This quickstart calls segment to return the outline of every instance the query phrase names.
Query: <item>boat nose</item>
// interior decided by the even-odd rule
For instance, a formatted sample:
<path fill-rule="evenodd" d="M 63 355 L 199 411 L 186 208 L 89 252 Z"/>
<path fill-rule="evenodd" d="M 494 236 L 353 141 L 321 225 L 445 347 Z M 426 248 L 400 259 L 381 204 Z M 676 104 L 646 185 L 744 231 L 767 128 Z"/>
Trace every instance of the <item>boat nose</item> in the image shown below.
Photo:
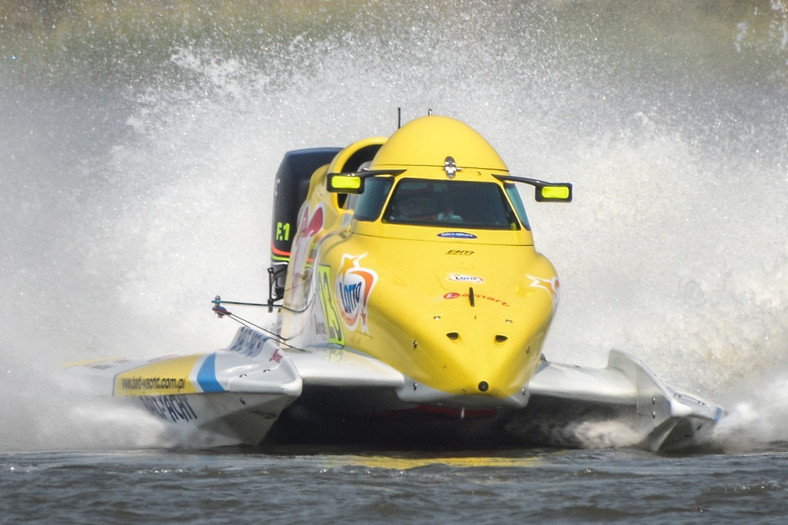
<path fill-rule="evenodd" d="M 527 401 L 526 385 L 538 366 L 540 355 L 539 351 L 541 334 L 530 332 L 527 326 L 518 327 L 511 319 L 503 318 L 496 322 L 490 319 L 462 322 L 463 328 L 452 322 L 454 329 L 441 331 L 442 324 L 436 315 L 437 325 L 433 325 L 433 330 L 421 334 L 421 339 L 412 341 L 416 359 L 429 355 L 436 368 L 434 373 L 428 377 L 422 377 L 422 383 L 416 377 L 405 395 L 410 399 L 447 405 L 486 407 L 495 406 L 523 406 Z"/>

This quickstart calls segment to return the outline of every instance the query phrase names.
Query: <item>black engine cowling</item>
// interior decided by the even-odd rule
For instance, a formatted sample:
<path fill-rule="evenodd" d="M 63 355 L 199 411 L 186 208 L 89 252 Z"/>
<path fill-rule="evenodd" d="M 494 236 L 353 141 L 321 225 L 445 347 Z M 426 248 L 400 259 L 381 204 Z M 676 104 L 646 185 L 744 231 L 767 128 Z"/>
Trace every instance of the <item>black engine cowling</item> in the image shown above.
<path fill-rule="evenodd" d="M 327 147 L 296 150 L 286 153 L 276 174 L 271 240 L 271 266 L 269 270 L 269 305 L 283 297 L 288 263 L 293 239 L 296 233 L 299 210 L 306 198 L 312 174 L 320 167 L 329 163 L 342 148 Z"/>

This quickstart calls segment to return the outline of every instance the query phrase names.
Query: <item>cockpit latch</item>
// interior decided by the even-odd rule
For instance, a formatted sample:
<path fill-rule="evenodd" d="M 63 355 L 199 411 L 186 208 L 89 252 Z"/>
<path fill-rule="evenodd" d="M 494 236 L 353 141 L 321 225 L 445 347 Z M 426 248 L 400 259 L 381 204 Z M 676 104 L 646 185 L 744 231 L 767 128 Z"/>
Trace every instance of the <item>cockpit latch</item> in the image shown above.
<path fill-rule="evenodd" d="M 444 163 L 444 170 L 446 174 L 449 179 L 454 179 L 457 171 L 461 171 L 462 168 L 457 167 L 454 158 L 451 156 L 446 156 Z"/>

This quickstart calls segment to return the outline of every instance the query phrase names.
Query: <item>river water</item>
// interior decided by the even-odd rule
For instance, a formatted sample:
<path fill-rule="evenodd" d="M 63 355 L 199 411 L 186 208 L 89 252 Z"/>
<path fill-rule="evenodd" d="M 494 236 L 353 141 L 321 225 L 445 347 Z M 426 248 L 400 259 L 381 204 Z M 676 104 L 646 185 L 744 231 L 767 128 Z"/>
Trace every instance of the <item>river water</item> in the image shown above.
<path fill-rule="evenodd" d="M 72 523 L 149 521 L 195 523 L 305 523 L 317 521 L 322 523 L 373 522 L 415 523 L 592 522 L 693 523 L 710 520 L 716 523 L 783 523 L 787 512 L 785 453 L 661 457 L 639 451 L 603 449 L 564 451 L 504 451 L 494 455 L 420 457 L 416 455 L 277 454 L 197 452 L 184 453 L 147 451 L 16 454 L 0 456 L 4 520 Z"/>
<path fill-rule="evenodd" d="M 707 512 L 717 521 L 781 522 L 788 514 L 788 356 L 786 345 L 788 160 L 788 6 L 783 0 L 699 2 L 334 1 L 322 2 L 166 2 L 81 0 L 67 3 L 17 1 L 0 5 L 0 211 L 0 373 L 0 498 L 4 522 L 162 519 L 166 521 L 344 521 L 489 522 L 507 520 L 696 522 Z M 729 411 L 710 444 L 693 454 L 665 456 L 626 449 L 613 428 L 589 428 L 585 449 L 424 452 L 345 450 L 166 450 L 162 436 L 140 429 L 135 419 L 115 410 L 85 410 L 57 386 L 59 366 L 88 358 L 152 356 L 214 350 L 228 345 L 236 327 L 209 312 L 213 296 L 258 301 L 266 294 L 273 175 L 284 151 L 309 146 L 336 146 L 396 130 L 398 106 L 405 120 L 433 111 L 466 121 L 493 143 L 514 174 L 575 183 L 575 200 L 570 206 L 527 203 L 538 249 L 550 258 L 561 276 L 562 300 L 545 349 L 549 359 L 601 367 L 611 347 L 637 355 L 670 384 L 721 403 Z"/>

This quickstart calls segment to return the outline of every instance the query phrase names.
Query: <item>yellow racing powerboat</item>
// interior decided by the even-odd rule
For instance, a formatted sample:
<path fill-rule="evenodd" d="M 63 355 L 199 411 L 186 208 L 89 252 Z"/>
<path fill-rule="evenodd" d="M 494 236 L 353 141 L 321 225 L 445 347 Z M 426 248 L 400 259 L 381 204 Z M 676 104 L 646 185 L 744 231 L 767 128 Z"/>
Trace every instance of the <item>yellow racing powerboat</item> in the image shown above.
<path fill-rule="evenodd" d="M 276 176 L 269 299 L 263 306 L 276 313 L 273 327 L 251 322 L 227 310 L 229 305 L 249 304 L 214 299 L 214 312 L 243 323 L 230 347 L 221 351 L 145 362 L 111 361 L 72 367 L 94 378 L 104 393 L 135 403 L 183 432 L 188 444 L 330 444 L 399 447 L 432 447 L 525 445 L 576 446 L 583 444 L 572 430 L 582 423 L 614 421 L 636 437 L 632 444 L 656 451 L 688 448 L 705 440 L 724 411 L 716 405 L 668 387 L 634 357 L 612 350 L 604 370 L 548 362 L 541 352 L 558 303 L 559 281 L 553 266 L 536 248 L 518 185 L 532 185 L 536 201 L 571 202 L 572 184 L 547 182 L 513 175 L 491 145 L 469 126 L 448 117 L 431 115 L 408 122 L 389 137 L 369 137 L 344 148 L 315 148 L 287 152 Z"/>

